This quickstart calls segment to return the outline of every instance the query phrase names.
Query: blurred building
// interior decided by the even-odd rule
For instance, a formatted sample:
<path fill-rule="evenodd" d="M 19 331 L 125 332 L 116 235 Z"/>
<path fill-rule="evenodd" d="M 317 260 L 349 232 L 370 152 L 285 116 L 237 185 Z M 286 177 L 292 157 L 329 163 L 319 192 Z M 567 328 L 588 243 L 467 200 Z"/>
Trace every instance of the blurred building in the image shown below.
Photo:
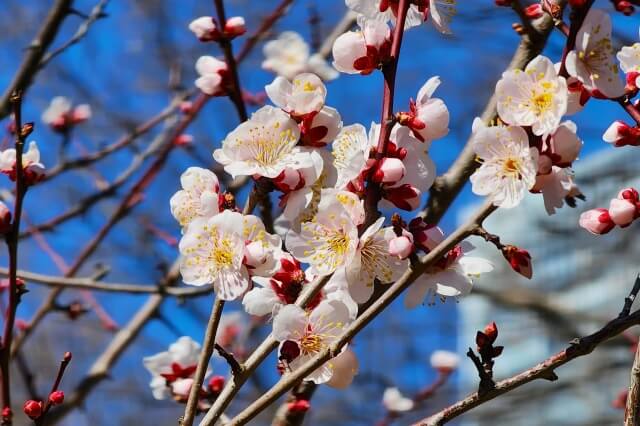
<path fill-rule="evenodd" d="M 640 161 L 640 152 L 634 148 L 607 149 L 595 153 L 575 165 L 577 181 L 588 201 L 573 208 L 564 207 L 554 216 L 546 215 L 541 196 L 529 195 L 517 209 L 496 211 L 484 225 L 487 230 L 500 236 L 502 241 L 522 247 L 532 253 L 534 269 L 533 279 L 529 281 L 513 272 L 494 247 L 476 238 L 472 241 L 478 246 L 475 253 L 494 261 L 497 270 L 482 277 L 472 295 L 459 303 L 459 332 L 458 349 L 461 354 L 470 346 L 474 347 L 475 332 L 494 320 L 499 326 L 498 344 L 505 346 L 504 354 L 496 361 L 495 378 L 500 380 L 530 367 L 564 348 L 571 339 L 595 331 L 618 314 L 640 268 L 640 243 L 636 238 L 637 224 L 622 230 L 618 228 L 604 236 L 594 236 L 578 227 L 578 219 L 581 212 L 593 207 L 606 207 L 622 187 L 639 186 L 638 165 Z M 471 425 L 599 425 L 620 424 L 624 413 L 610 404 L 627 384 L 633 357 L 628 339 L 618 337 L 589 355 L 556 370 L 558 382 L 536 381 L 498 398 L 462 416 L 456 424 Z M 468 359 L 460 373 L 460 397 L 475 390 L 478 382 L 477 373 Z"/>

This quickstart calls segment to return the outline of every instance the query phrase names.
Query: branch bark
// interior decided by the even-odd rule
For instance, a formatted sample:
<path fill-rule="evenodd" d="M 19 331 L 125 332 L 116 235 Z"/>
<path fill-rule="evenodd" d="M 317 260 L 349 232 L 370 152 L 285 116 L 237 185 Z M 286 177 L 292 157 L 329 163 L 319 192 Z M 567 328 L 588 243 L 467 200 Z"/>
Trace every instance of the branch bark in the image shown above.
<path fill-rule="evenodd" d="M 625 411 L 624 426 L 640 426 L 640 345 L 637 345 L 636 351 L 632 368 L 630 374 L 630 382 L 628 391 Z"/>

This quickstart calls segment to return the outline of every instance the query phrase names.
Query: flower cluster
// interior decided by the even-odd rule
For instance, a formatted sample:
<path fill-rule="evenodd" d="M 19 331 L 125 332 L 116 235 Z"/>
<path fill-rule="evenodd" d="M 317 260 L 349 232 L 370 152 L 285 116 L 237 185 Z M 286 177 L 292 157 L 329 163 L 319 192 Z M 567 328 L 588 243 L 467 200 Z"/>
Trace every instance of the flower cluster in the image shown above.
<path fill-rule="evenodd" d="M 616 225 L 624 228 L 628 226 L 636 219 L 640 216 L 640 201 L 638 191 L 633 188 L 625 188 L 618 193 L 617 198 L 611 200 L 610 204 L 608 209 L 600 208 L 589 210 L 581 214 L 579 221 L 580 226 L 593 234 L 599 235 L 609 233 Z"/>
<path fill-rule="evenodd" d="M 61 96 L 57 96 L 52 99 L 49 106 L 45 110 L 42 115 L 42 121 L 49 126 L 56 132 L 66 133 L 76 125 L 86 121 L 91 118 L 92 112 L 91 107 L 87 104 L 76 105 L 75 108 L 69 99 Z"/>

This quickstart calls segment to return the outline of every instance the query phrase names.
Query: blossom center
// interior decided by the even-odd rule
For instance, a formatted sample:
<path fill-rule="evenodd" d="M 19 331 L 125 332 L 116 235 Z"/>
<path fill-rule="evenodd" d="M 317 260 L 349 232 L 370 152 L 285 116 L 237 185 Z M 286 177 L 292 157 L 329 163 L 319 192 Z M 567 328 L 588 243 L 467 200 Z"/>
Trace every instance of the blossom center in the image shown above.
<path fill-rule="evenodd" d="M 232 265 L 233 261 L 234 255 L 231 242 L 228 238 L 224 238 L 215 244 L 212 249 L 210 254 L 210 258 L 216 265 L 220 269 L 228 267 Z"/>
<path fill-rule="evenodd" d="M 521 175 L 520 170 L 521 172 L 522 165 L 520 159 L 512 157 L 507 157 L 503 162 L 502 167 L 502 171 L 504 176 L 516 176 L 520 179 Z"/>
<path fill-rule="evenodd" d="M 553 95 L 548 92 L 543 92 L 539 94 L 534 94 L 532 101 L 533 101 L 533 108 L 536 114 L 537 115 L 541 115 L 550 110 L 552 106 L 553 100 Z"/>
<path fill-rule="evenodd" d="M 316 334 L 305 334 L 300 341 L 300 347 L 304 353 L 308 354 L 311 353 L 316 353 L 320 351 L 324 346 L 323 341 L 323 336 Z"/>

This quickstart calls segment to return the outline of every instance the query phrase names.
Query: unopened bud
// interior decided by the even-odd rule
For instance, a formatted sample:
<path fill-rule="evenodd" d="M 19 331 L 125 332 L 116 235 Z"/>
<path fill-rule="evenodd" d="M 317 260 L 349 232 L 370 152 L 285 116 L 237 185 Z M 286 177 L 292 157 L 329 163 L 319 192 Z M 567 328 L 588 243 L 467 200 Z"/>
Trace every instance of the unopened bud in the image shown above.
<path fill-rule="evenodd" d="M 220 393 L 223 388 L 225 383 L 225 379 L 223 376 L 217 375 L 211 378 L 208 383 L 208 387 L 210 391 L 210 392 L 215 393 L 215 394 Z"/>
<path fill-rule="evenodd" d="M 637 211 L 635 203 L 628 200 L 622 200 L 617 198 L 611 200 L 609 208 L 609 214 L 612 221 L 617 225 L 622 227 L 626 227 L 633 221 L 636 216 Z"/>
<path fill-rule="evenodd" d="M 63 403 L 64 401 L 64 391 L 58 391 L 60 390 L 52 392 L 49 396 L 49 400 L 50 404 L 54 405 L 58 405 Z"/>
<path fill-rule="evenodd" d="M 290 412 L 297 413 L 302 413 L 308 411 L 310 408 L 310 403 L 308 400 L 301 399 L 287 403 L 287 407 Z"/>
<path fill-rule="evenodd" d="M 597 208 L 582 213 L 579 220 L 579 225 L 593 234 L 599 235 L 607 233 L 613 229 L 615 225 L 611 218 L 608 210 L 603 208 Z"/>
<path fill-rule="evenodd" d="M 200 41 L 205 42 L 212 41 L 216 41 L 220 39 L 220 33 L 216 25 L 214 18 L 208 16 L 204 16 L 196 19 L 192 21 L 189 25 L 189 30 L 193 32 Z"/>
<path fill-rule="evenodd" d="M 411 240 L 406 236 L 401 236 L 393 238 L 389 242 L 389 246 L 388 250 L 390 255 L 397 257 L 400 259 L 406 259 L 412 253 L 413 249 L 413 244 Z"/>
<path fill-rule="evenodd" d="M 402 161 L 397 158 L 383 158 L 378 164 L 377 170 L 373 173 L 372 180 L 378 183 L 392 184 L 401 180 L 405 174 L 405 167 Z"/>
<path fill-rule="evenodd" d="M 507 260 L 514 271 L 531 280 L 532 274 L 532 263 L 530 254 L 525 250 L 512 245 L 505 245 L 502 249 L 502 254 Z"/>
<path fill-rule="evenodd" d="M 27 400 L 23 406 L 23 410 L 26 415 L 32 419 L 37 419 L 42 415 L 43 409 L 43 405 L 41 401 Z"/>
<path fill-rule="evenodd" d="M 239 36 L 245 33 L 246 31 L 245 21 L 243 17 L 239 16 L 235 16 L 237 17 L 232 17 L 227 20 L 224 27 L 224 32 L 227 37 L 231 38 Z"/>

